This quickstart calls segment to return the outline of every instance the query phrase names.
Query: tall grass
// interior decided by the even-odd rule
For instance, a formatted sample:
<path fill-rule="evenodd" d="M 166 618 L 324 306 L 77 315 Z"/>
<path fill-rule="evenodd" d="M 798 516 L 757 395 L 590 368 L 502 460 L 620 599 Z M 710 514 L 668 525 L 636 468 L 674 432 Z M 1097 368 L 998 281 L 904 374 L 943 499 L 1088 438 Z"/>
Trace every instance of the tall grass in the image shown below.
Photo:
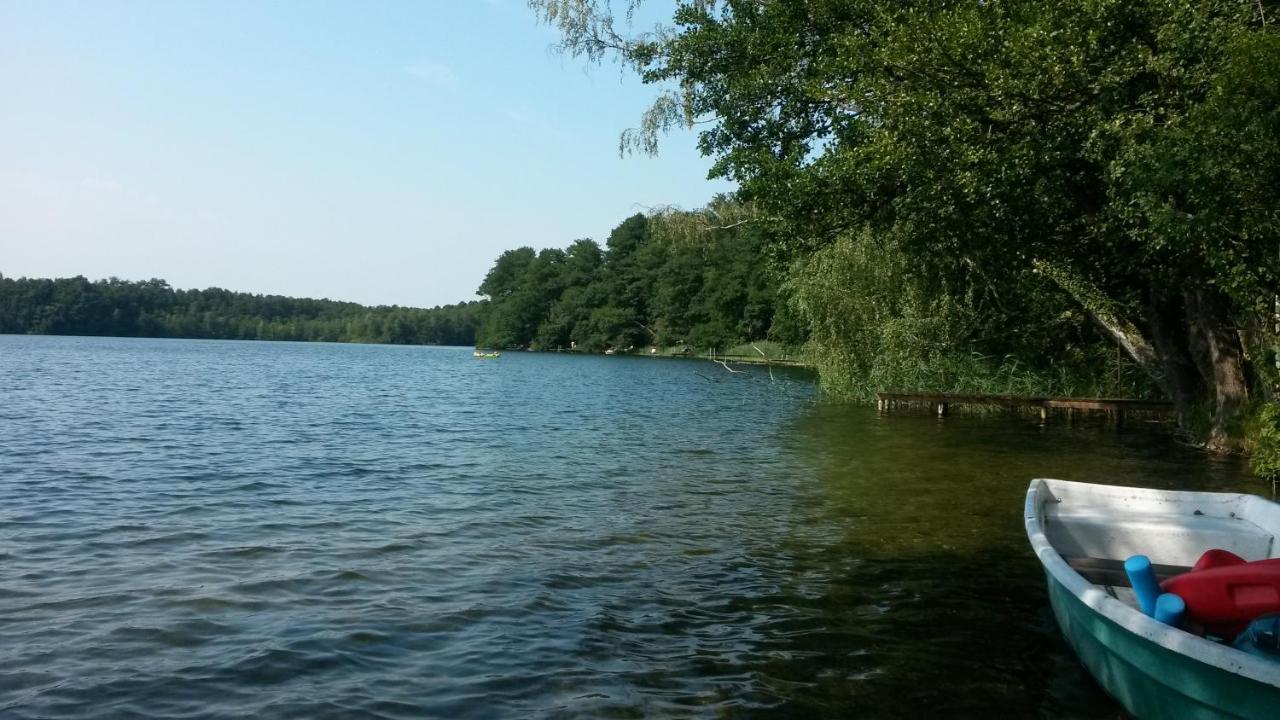
<path fill-rule="evenodd" d="M 864 370 L 851 366 L 839 350 L 814 348 L 809 355 L 815 359 L 821 377 L 823 392 L 829 397 L 857 401 L 872 401 L 876 392 L 939 392 L 1033 396 L 1078 397 L 1158 398 L 1159 390 L 1146 375 L 1130 363 L 1103 362 L 1090 366 L 1051 364 L 1047 367 L 1035 367 L 1013 356 L 995 357 L 973 352 L 940 354 L 907 361 L 899 358 L 874 363 Z"/>

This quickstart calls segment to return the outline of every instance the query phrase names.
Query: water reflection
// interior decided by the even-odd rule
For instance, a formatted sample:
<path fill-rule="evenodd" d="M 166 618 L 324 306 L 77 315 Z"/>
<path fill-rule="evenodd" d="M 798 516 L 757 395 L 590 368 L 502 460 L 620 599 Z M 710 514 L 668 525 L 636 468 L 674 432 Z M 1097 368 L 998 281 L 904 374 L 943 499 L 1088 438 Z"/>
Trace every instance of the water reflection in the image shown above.
<path fill-rule="evenodd" d="M 1001 416 L 955 416 L 941 421 L 920 412 L 883 416 L 858 408 L 818 406 L 796 421 L 791 438 L 793 450 L 812 463 L 822 495 L 800 512 L 820 520 L 831 535 L 822 539 L 807 533 L 792 543 L 797 562 L 792 578 L 823 578 L 822 582 L 794 586 L 794 596 L 807 596 L 819 585 L 828 591 L 812 601 L 823 609 L 825 633 L 805 633 L 792 645 L 795 652 L 813 657 L 815 684 L 772 715 L 782 717 L 800 707 L 814 715 L 920 716 L 926 714 L 1021 717 L 1115 717 L 1120 711 L 1085 673 L 1059 635 L 1048 607 L 1040 567 L 1027 548 L 1022 526 L 1022 502 L 1030 477 L 1051 477 L 1139 486 L 1265 493 L 1261 483 L 1247 476 L 1239 460 L 1216 459 L 1175 443 L 1162 428 L 1135 428 L 1121 433 L 1089 422 L 1073 428 Z"/>

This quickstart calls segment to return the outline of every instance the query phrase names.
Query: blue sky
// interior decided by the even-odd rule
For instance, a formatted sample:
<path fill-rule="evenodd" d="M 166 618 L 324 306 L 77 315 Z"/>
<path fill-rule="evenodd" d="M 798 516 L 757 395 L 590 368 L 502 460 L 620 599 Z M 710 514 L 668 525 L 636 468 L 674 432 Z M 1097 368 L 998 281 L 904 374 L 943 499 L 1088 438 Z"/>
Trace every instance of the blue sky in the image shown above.
<path fill-rule="evenodd" d="M 595 67 L 550 52 L 556 37 L 520 0 L 423 0 L 419 2 L 62 2 L 55 0 L 0 0 L 0 273 L 11 276 L 163 277 L 179 288 L 217 286 L 246 291 L 421 306 L 469 300 L 497 253 L 518 245 L 563 246 L 581 236 L 601 240 L 626 215 L 657 205 L 699 206 L 730 185 L 705 179 L 709 161 L 698 156 L 692 132 L 667 136 L 659 158 L 617 156 L 618 133 L 634 125 L 656 91 L 610 65 Z"/>

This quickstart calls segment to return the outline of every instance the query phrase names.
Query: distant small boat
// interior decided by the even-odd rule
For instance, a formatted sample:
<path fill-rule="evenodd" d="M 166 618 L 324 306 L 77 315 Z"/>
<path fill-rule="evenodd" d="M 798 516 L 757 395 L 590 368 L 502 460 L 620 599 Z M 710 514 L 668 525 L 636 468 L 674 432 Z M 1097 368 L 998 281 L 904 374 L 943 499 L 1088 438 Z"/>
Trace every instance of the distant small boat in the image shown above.
<path fill-rule="evenodd" d="M 1137 718 L 1280 718 L 1280 658 L 1249 653 L 1162 623 L 1139 610 L 1123 562 L 1136 555 L 1147 555 L 1158 579 L 1187 573 L 1206 550 L 1221 548 L 1249 562 L 1280 556 L 1280 506 L 1255 495 L 1170 491 L 1037 479 L 1031 482 L 1024 509 L 1026 531 L 1045 572 L 1052 609 L 1063 635 L 1096 681 Z"/>
<path fill-rule="evenodd" d="M 478 349 L 473 352 L 473 357 L 478 358 L 497 358 L 501 357 L 501 353 L 498 351 L 483 351 Z"/>

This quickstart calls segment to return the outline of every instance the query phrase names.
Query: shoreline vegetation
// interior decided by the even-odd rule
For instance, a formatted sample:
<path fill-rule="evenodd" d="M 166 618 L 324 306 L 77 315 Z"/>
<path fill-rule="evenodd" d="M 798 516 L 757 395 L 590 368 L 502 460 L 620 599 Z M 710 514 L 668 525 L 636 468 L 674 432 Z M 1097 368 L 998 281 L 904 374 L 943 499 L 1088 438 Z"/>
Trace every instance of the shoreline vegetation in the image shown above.
<path fill-rule="evenodd" d="M 689 359 L 725 362 L 734 365 L 768 365 L 809 369 L 815 369 L 803 346 L 788 346 L 766 341 L 761 341 L 725 348 L 711 348 L 699 351 L 686 345 L 666 346 L 650 346 L 592 353 L 580 350 L 555 349 L 543 352 L 560 352 L 668 359 Z"/>
<path fill-rule="evenodd" d="M 663 133 L 675 128 L 697 129 L 699 149 L 714 162 L 709 175 L 736 182 L 737 226 L 750 225 L 768 237 L 769 254 L 783 269 L 782 293 L 804 327 L 826 394 L 866 400 L 876 390 L 982 391 L 984 385 L 1017 386 L 1019 394 L 1172 400 L 1182 432 L 1211 451 L 1252 451 L 1259 475 L 1280 474 L 1280 227 L 1275 195 L 1280 170 L 1280 16 L 1272 3 L 1090 2 L 918 3 L 813 1 L 800 12 L 790 3 L 679 1 L 665 22 L 633 24 L 634 2 L 625 9 L 597 0 L 529 0 L 542 21 L 560 34 L 559 51 L 590 63 L 618 63 L 655 87 L 655 101 L 619 142 L 623 152 L 656 153 Z"/>

